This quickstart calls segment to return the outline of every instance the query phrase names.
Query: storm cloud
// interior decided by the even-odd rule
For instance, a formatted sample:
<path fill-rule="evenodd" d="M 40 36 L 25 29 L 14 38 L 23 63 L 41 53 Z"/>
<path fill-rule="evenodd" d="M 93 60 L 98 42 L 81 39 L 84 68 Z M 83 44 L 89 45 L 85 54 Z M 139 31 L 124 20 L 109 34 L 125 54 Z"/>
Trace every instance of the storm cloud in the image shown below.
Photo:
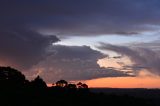
<path fill-rule="evenodd" d="M 44 36 L 33 31 L 29 30 L 20 29 L 18 30 L 12 29 L 10 30 L 0 30 L 0 61 L 1 65 L 13 66 L 14 67 L 23 70 L 28 69 L 39 62 L 40 61 L 48 55 L 49 55 L 48 52 L 49 47 L 53 45 L 51 44 L 60 40 L 55 36 Z"/>
<path fill-rule="evenodd" d="M 93 49 L 87 46 L 71 46 L 55 45 L 54 43 L 60 40 L 60 38 L 65 37 L 65 38 L 75 36 L 89 36 L 110 35 L 114 34 L 123 36 L 139 35 L 146 31 L 155 31 L 159 29 L 160 21 L 159 23 L 160 13 L 159 11 L 160 7 L 160 0 L 91 0 L 41 0 L 0 0 L 0 64 L 12 66 L 23 71 L 32 77 L 31 73 L 37 73 L 43 77 L 47 81 L 51 81 L 56 79 L 79 80 L 91 79 L 95 78 L 106 77 L 110 77 L 129 76 L 128 74 L 123 72 L 119 70 L 102 68 L 97 64 L 97 60 L 107 56 L 98 51 Z M 135 63 L 140 64 L 144 67 L 149 67 L 153 73 L 159 73 L 159 69 L 158 63 L 160 58 L 158 54 L 153 51 L 149 49 L 138 49 L 134 50 L 128 47 L 112 46 L 114 45 L 106 46 L 107 45 L 101 47 L 101 49 L 109 49 L 118 53 L 129 56 Z"/>
<path fill-rule="evenodd" d="M 160 0 L 77 0 L 79 1 L 71 0 L 41 0 L 37 1 L 29 0 L 0 0 L 0 13 L 1 17 L 0 18 L 1 26 L 8 26 L 12 25 L 19 26 L 23 25 L 23 26 L 31 28 L 38 31 L 42 33 L 51 33 L 60 36 L 72 36 L 77 35 L 81 36 L 94 35 L 110 34 L 127 35 L 135 35 L 142 32 L 147 31 L 157 30 L 160 23 L 159 21 L 160 15 L 159 8 L 160 10 Z"/>
<path fill-rule="evenodd" d="M 34 31 L 28 29 L 20 28 L 18 29 L 14 29 L 0 30 L 1 35 L 0 44 L 0 64 L 10 66 L 18 69 L 25 73 L 29 79 L 33 79 L 37 75 L 39 75 L 46 80 L 44 81 L 50 82 L 54 81 L 58 79 L 75 80 L 85 80 L 104 77 L 120 77 L 131 76 L 126 73 L 119 70 L 110 69 L 102 68 L 97 64 L 98 59 L 106 57 L 107 55 L 102 54 L 100 51 L 94 50 L 88 46 L 73 46 L 55 45 L 54 43 L 59 41 L 59 40 L 56 36 L 52 35 L 48 36 L 44 35 L 42 35 Z"/>
<path fill-rule="evenodd" d="M 104 68 L 100 68 L 100 67 L 97 63 L 98 59 L 106 57 L 107 56 L 98 51 L 92 49 L 88 46 L 70 46 L 58 45 L 54 45 L 51 49 L 56 52 L 52 56 L 48 56 L 44 61 L 42 61 L 33 68 L 32 70 L 34 70 L 38 72 L 40 76 L 41 76 L 47 81 L 51 83 L 53 81 L 57 80 L 57 79 L 76 80 L 86 80 L 104 77 L 120 77 L 133 76 L 119 70 L 110 69 Z"/>
<path fill-rule="evenodd" d="M 101 43 L 101 45 L 97 47 L 102 50 L 108 50 L 113 51 L 117 53 L 122 55 L 123 56 L 127 56 L 131 59 L 134 64 L 135 62 L 135 65 L 134 65 L 132 70 L 134 70 L 134 68 L 138 68 L 139 66 L 140 70 L 142 68 L 146 69 L 152 73 L 155 74 L 160 75 L 160 67 L 159 62 L 160 64 L 160 58 L 159 51 L 156 50 L 156 51 L 149 48 L 145 48 L 145 46 L 142 47 L 142 44 L 141 47 L 135 46 L 121 46 L 113 45 L 109 44 Z M 147 43 L 144 43 L 144 45 L 147 45 Z"/>

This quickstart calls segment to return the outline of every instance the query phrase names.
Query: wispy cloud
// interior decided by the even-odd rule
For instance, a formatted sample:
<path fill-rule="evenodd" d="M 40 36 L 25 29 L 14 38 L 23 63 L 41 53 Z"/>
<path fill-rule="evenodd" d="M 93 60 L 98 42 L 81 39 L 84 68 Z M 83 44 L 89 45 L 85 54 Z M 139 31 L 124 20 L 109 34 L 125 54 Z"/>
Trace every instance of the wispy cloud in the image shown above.
<path fill-rule="evenodd" d="M 99 49 L 106 50 L 114 51 L 115 52 L 122 55 L 123 56 L 128 56 L 130 59 L 134 64 L 132 67 L 128 67 L 128 68 L 132 68 L 133 70 L 134 71 L 135 69 L 137 72 L 139 68 L 139 72 L 141 68 L 146 69 L 150 72 L 156 74 L 160 75 L 160 70 L 159 72 L 160 68 L 159 63 L 160 63 L 160 59 L 159 50 L 158 52 L 147 48 L 132 47 L 122 46 L 108 44 L 102 43 L 100 44 L 102 45 L 98 46 Z"/>

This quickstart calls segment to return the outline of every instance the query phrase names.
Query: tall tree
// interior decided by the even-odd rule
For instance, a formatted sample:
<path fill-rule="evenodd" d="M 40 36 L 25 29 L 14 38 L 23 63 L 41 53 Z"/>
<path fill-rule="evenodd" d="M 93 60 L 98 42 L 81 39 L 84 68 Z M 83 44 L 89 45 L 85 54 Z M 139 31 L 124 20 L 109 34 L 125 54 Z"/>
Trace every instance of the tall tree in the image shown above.
<path fill-rule="evenodd" d="M 10 67 L 0 67 L 0 83 L 1 87 L 13 87 L 11 88 L 16 87 L 24 86 L 28 81 L 26 80 L 24 75 L 19 71 Z"/>
<path fill-rule="evenodd" d="M 31 86 L 37 88 L 46 88 L 48 86 L 46 84 L 40 76 L 38 76 L 33 80 L 31 82 Z"/>

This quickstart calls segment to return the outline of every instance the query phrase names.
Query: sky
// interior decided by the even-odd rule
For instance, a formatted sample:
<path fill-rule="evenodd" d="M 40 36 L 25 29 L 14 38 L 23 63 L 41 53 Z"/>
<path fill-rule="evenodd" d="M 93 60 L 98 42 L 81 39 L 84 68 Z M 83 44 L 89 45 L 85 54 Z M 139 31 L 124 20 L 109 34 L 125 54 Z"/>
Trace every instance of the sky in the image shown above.
<path fill-rule="evenodd" d="M 125 88 L 160 88 L 160 42 L 160 1 L 158 0 L 37 0 L 0 0 L 0 66 L 10 66 L 16 68 L 26 75 L 27 79 L 33 80 L 38 74 L 49 84 L 61 79 L 64 79 L 68 81 L 81 81 L 87 83 L 91 87 L 102 87 Z"/>

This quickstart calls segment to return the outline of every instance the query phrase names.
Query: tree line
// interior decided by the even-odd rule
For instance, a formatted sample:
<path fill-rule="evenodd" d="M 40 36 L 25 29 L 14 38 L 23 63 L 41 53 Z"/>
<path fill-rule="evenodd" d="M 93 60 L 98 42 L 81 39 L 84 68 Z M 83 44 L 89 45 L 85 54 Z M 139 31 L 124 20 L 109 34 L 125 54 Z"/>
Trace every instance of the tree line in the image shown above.
<path fill-rule="evenodd" d="M 91 92 L 86 84 L 80 82 L 76 84 L 70 83 L 64 80 L 60 80 L 55 83 L 52 87 L 48 87 L 44 80 L 39 76 L 38 76 L 33 80 L 30 81 L 26 79 L 26 77 L 19 71 L 13 68 L 9 67 L 0 67 L 0 106 L 52 106 L 73 106 L 94 105 L 101 106 L 105 105 L 114 106 L 118 105 L 127 106 L 134 106 L 138 105 L 151 106 L 155 106 L 154 103 L 158 104 L 157 106 L 159 106 L 159 101 L 152 103 L 152 101 L 147 99 L 136 98 L 128 95 L 117 95 L 111 94 L 113 95 L 109 95 L 102 93 L 95 93 Z"/>
<path fill-rule="evenodd" d="M 25 75 L 24 75 L 19 71 L 13 68 L 9 67 L 0 67 L 0 88 L 6 88 L 4 89 L 10 88 L 8 89 L 14 88 L 19 89 L 17 88 L 22 88 L 26 87 L 31 88 L 43 89 L 47 88 L 47 85 L 43 79 L 39 76 L 38 76 L 33 80 L 30 81 L 25 78 Z M 69 83 L 65 80 L 61 80 L 57 81 L 54 85 L 54 82 L 52 85 L 53 85 L 51 88 L 68 89 L 88 89 L 88 85 L 81 82 L 76 83 L 78 84 Z"/>

